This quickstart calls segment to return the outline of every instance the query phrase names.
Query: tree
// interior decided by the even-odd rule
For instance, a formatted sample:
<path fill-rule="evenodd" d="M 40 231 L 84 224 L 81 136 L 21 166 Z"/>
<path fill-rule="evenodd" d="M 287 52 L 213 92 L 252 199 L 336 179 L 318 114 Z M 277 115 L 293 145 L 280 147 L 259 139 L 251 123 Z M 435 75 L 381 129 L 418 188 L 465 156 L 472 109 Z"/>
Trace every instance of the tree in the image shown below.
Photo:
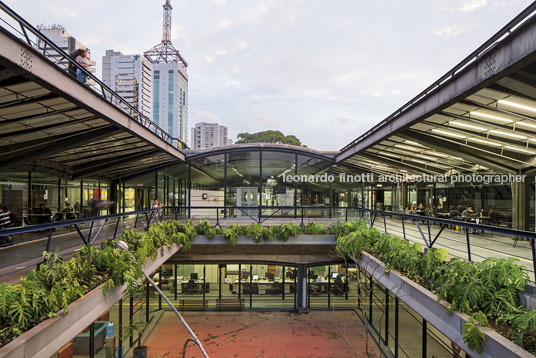
<path fill-rule="evenodd" d="M 270 143 L 287 144 L 306 147 L 297 137 L 293 135 L 289 135 L 285 136 L 281 131 L 269 130 L 255 133 L 239 133 L 237 137 L 238 139 L 236 143 L 238 144 L 243 143 Z"/>

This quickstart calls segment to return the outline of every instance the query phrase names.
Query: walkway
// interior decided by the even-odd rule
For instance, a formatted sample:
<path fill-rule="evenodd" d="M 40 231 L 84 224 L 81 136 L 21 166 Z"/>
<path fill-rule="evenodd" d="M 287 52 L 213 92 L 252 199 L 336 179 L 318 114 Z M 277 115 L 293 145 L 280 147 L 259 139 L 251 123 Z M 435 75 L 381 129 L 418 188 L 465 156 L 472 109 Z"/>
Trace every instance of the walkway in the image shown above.
<path fill-rule="evenodd" d="M 15 283 L 19 282 L 21 276 L 25 276 L 30 269 L 35 269 L 37 264 L 41 263 L 43 259 L 42 254 L 46 249 L 48 238 L 48 230 L 28 233 L 13 236 L 15 245 L 0 247 L 0 282 L 5 283 Z M 59 250 L 62 257 L 66 260 L 82 247 L 83 242 L 78 233 L 74 227 L 62 227 L 56 229 L 53 233 L 49 250 L 52 251 Z M 140 216 L 137 222 L 134 215 L 122 218 L 117 229 L 117 236 L 119 237 L 123 231 L 134 228 L 135 222 L 137 230 L 142 230 L 147 223 L 144 217 Z M 115 219 L 107 222 L 101 231 L 98 237 L 92 244 L 99 245 L 105 240 L 113 237 L 117 220 Z M 93 226 L 91 238 L 94 239 L 105 220 L 96 220 Z M 86 223 L 79 226 L 81 232 L 87 240 L 90 229 L 90 223 Z"/>
<path fill-rule="evenodd" d="M 203 313 L 185 312 L 184 317 L 205 347 L 209 356 L 215 358 L 291 357 L 295 358 L 302 357 L 366 357 L 367 343 L 365 330 L 360 320 L 353 311 L 313 311 L 307 314 L 297 314 L 285 312 L 209 312 Z M 148 346 L 148 357 L 182 358 L 183 345 L 188 336 L 185 328 L 179 324 L 178 318 L 171 312 L 165 312 L 144 344 Z M 372 338 L 368 336 L 368 350 L 371 357 L 380 357 L 380 352 Z M 200 357 L 199 349 L 191 342 L 187 350 L 187 357 Z"/>

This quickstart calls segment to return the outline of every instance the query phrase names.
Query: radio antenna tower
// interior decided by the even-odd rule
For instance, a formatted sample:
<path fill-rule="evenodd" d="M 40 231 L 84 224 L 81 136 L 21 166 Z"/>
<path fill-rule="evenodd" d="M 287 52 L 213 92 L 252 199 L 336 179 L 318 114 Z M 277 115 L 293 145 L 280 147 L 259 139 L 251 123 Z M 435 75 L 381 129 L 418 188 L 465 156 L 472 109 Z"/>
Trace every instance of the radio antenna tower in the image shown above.
<path fill-rule="evenodd" d="M 145 52 L 144 55 L 151 63 L 179 63 L 185 70 L 188 65 L 177 49 L 174 48 L 171 41 L 171 29 L 172 7 L 169 0 L 165 0 L 163 15 L 163 30 L 162 41 L 158 44 Z"/>

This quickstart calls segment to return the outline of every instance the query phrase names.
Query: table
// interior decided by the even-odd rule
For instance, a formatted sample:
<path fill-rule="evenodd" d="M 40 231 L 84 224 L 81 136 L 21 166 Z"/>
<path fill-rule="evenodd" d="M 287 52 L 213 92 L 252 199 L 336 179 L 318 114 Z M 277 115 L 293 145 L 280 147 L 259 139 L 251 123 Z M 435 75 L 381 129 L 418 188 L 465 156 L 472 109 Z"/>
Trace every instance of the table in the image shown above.
<path fill-rule="evenodd" d="M 183 293 L 188 294 L 198 294 L 203 293 L 203 280 L 195 280 L 194 282 L 190 282 L 190 280 L 178 279 L 177 280 L 177 292 L 181 294 Z M 210 283 L 206 281 L 204 291 L 205 293 L 209 293 L 210 287 Z"/>

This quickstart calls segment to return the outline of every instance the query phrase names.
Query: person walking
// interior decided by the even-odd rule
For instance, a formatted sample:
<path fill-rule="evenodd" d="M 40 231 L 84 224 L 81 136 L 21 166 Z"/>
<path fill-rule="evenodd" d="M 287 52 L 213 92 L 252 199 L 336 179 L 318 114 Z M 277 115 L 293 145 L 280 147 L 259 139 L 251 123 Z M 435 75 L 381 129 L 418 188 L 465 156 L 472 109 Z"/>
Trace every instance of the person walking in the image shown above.
<path fill-rule="evenodd" d="M 9 227 L 11 224 L 10 216 L 7 208 L 0 205 L 0 229 L 4 229 Z M 2 246 L 12 244 L 13 240 L 11 236 L 7 235 L 5 236 L 0 236 L 0 245 Z"/>
<path fill-rule="evenodd" d="M 162 213 L 161 210 L 155 210 L 153 213 L 154 216 L 156 216 L 155 219 L 157 222 L 161 220 Z M 152 207 L 154 209 L 160 209 L 161 207 L 161 206 L 157 198 L 155 198 L 153 202 Z"/>
<path fill-rule="evenodd" d="M 89 68 L 89 55 L 87 50 L 83 49 L 77 57 L 76 57 L 75 61 L 81 65 L 84 69 L 88 70 Z M 76 79 L 85 84 L 87 80 L 87 74 L 79 68 L 77 68 L 76 73 Z"/>
<path fill-rule="evenodd" d="M 71 52 L 69 56 L 71 57 L 73 61 L 69 61 L 68 66 L 68 73 L 74 77 L 76 78 L 77 67 L 74 62 L 75 62 L 78 56 L 80 56 L 83 51 L 83 49 L 76 49 L 75 51 Z"/>

